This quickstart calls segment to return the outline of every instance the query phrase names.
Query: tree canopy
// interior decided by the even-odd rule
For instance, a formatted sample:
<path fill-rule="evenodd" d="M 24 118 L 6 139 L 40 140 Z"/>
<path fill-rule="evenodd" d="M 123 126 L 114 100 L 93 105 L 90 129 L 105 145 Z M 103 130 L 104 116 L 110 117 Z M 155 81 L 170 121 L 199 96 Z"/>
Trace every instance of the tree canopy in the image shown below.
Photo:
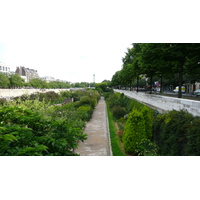
<path fill-rule="evenodd" d="M 111 85 L 114 86 L 122 86 L 133 85 L 134 81 L 137 81 L 137 88 L 139 84 L 139 80 L 142 75 L 149 80 L 150 88 L 153 84 L 153 77 L 159 77 L 161 85 L 163 78 L 171 81 L 174 76 L 178 78 L 179 91 L 178 95 L 179 99 L 182 95 L 181 91 L 181 87 L 184 81 L 189 79 L 193 82 L 198 81 L 200 76 L 200 65 L 199 67 L 200 59 L 200 44 L 196 43 L 133 43 L 131 48 L 127 49 L 127 51 L 122 59 L 123 64 L 122 69 L 114 74 L 112 78 Z"/>

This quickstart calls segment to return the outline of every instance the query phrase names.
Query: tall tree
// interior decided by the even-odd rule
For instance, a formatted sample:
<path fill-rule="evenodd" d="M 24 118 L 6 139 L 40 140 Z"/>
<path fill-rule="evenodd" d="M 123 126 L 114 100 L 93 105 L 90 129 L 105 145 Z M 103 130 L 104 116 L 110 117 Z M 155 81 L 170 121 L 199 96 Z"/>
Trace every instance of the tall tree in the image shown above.
<path fill-rule="evenodd" d="M 183 76 L 186 74 L 191 74 L 191 72 L 199 71 L 199 68 L 198 63 L 200 60 L 200 44 L 184 43 L 173 43 L 168 45 L 168 51 L 166 54 L 166 55 L 169 61 L 169 58 L 172 64 L 173 62 L 173 65 L 172 70 L 179 75 L 179 87 L 178 98 L 180 98 L 182 97 L 182 93 L 181 89 L 183 82 Z"/>

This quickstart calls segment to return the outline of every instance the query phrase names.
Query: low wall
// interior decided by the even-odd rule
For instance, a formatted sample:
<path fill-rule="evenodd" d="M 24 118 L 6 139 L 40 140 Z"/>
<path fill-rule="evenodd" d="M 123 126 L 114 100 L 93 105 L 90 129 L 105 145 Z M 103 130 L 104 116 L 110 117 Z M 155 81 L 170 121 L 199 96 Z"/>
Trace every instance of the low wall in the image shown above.
<path fill-rule="evenodd" d="M 65 90 L 69 91 L 69 89 L 0 89 L 0 98 L 7 98 L 20 96 L 24 94 L 30 95 L 30 94 L 38 92 L 44 93 L 49 91 L 53 91 L 57 93 L 60 93 L 60 91 L 64 91 Z"/>
<path fill-rule="evenodd" d="M 162 113 L 165 112 L 172 110 L 179 110 L 184 109 L 188 111 L 190 113 L 196 116 L 200 116 L 200 101 L 189 100 L 185 99 L 169 97 L 158 95 L 148 94 L 140 92 L 131 91 L 119 90 L 114 90 L 115 92 L 124 93 L 127 97 L 135 99 L 145 104 L 146 104 Z"/>

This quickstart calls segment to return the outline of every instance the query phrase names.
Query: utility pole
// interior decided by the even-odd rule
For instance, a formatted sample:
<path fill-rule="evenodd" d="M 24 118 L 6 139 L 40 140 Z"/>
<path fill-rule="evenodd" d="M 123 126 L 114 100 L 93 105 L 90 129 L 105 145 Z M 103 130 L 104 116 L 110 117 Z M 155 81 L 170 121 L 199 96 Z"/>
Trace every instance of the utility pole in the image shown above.
<path fill-rule="evenodd" d="M 93 83 L 95 83 L 95 74 L 93 74 Z"/>

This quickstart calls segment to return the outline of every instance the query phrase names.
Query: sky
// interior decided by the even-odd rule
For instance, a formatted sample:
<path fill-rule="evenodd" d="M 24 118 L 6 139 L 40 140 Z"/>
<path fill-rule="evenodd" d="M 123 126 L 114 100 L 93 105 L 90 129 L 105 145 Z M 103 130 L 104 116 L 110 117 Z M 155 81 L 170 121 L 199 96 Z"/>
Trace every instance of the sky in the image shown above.
<path fill-rule="evenodd" d="M 143 42 L 195 42 L 199 37 L 199 13 L 197 1 L 179 1 L 173 0 L 164 1 L 152 0 L 153 1 L 142 0 L 138 1 L 132 0 L 68 0 L 0 0 L 0 61 L 10 66 L 14 72 L 17 66 L 22 66 L 37 70 L 40 77 L 45 76 L 52 76 L 57 79 L 61 79 L 71 82 L 93 82 L 93 76 L 95 73 L 95 82 L 99 83 L 105 80 L 111 80 L 115 72 L 121 69 L 122 65 L 122 58 L 130 47 L 132 43 Z"/>

